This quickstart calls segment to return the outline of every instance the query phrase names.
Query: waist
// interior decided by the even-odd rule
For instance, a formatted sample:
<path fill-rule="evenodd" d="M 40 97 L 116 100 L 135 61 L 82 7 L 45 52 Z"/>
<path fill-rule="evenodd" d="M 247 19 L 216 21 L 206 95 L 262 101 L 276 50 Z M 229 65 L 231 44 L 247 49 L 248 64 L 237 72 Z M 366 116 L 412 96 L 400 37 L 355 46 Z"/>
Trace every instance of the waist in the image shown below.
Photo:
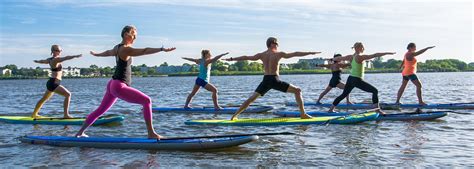
<path fill-rule="evenodd" d="M 61 80 L 62 78 L 62 71 L 53 72 L 55 71 L 51 72 L 51 74 L 50 78 Z"/>
<path fill-rule="evenodd" d="M 266 80 L 270 80 L 268 79 L 272 80 L 277 79 L 278 80 L 279 79 L 279 75 L 264 75 L 263 79 Z"/>
<path fill-rule="evenodd" d="M 52 80 L 57 81 L 55 80 L 60 81 L 62 80 L 57 78 L 51 77 L 50 76 L 49 80 Z"/>

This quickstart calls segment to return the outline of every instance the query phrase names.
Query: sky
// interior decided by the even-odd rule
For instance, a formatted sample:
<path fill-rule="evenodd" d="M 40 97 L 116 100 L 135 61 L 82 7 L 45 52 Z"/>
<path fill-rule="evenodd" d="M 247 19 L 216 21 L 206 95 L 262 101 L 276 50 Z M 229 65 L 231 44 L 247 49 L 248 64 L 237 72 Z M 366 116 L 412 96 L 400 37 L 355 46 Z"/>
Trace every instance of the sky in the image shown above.
<path fill-rule="evenodd" d="M 213 55 L 230 52 L 227 57 L 235 57 L 245 55 L 252 55 L 266 50 L 265 41 L 270 36 L 277 37 L 280 45 L 279 50 L 287 52 L 302 51 L 322 51 L 322 54 L 302 57 L 306 59 L 317 57 L 331 58 L 334 53 L 353 54 L 352 45 L 356 42 L 364 42 L 366 54 L 381 52 L 397 52 L 396 55 L 384 57 L 384 60 L 393 59 L 402 60 L 408 43 L 416 42 L 418 49 L 434 45 L 436 47 L 419 56 L 418 60 L 454 58 L 467 62 L 474 62 L 473 51 L 473 2 L 468 0 L 299 0 L 157 0 L 115 1 L 103 0 L 99 1 L 91 0 L 76 1 L 60 0 L 1 0 L 0 5 L 0 66 L 14 64 L 20 67 L 47 67 L 33 62 L 33 60 L 50 58 L 50 46 L 58 43 L 63 49 L 62 56 L 83 54 L 82 58 L 64 62 L 64 66 L 81 67 L 88 67 L 92 64 L 100 66 L 115 66 L 115 61 L 111 58 L 95 57 L 90 55 L 89 51 L 101 52 L 110 49 L 121 41 L 120 32 L 125 25 L 134 24 L 139 31 L 134 47 L 140 48 L 149 47 L 176 47 L 176 51 L 136 57 L 133 65 L 145 64 L 149 66 L 159 65 L 164 62 L 173 65 L 180 65 L 187 62 L 180 57 L 200 57 L 200 50 L 209 49 Z M 282 63 L 294 63 L 300 58 L 290 58 Z"/>

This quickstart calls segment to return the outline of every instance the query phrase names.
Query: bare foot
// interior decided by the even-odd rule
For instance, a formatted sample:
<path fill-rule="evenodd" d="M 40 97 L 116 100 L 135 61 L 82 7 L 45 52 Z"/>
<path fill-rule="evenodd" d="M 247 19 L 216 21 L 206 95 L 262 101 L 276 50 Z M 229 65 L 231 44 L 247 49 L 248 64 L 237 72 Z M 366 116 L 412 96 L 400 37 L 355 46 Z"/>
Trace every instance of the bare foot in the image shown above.
<path fill-rule="evenodd" d="M 80 138 L 85 138 L 90 137 L 84 133 L 79 134 L 79 133 L 75 135 L 75 137 Z"/>
<path fill-rule="evenodd" d="M 381 115 L 386 115 L 386 113 L 380 109 L 376 109 L 375 111 Z"/>
<path fill-rule="evenodd" d="M 165 138 L 163 136 L 159 135 L 156 133 L 149 133 L 148 136 L 149 139 L 156 139 L 160 140 L 161 138 Z"/>
<path fill-rule="evenodd" d="M 424 102 L 419 102 L 419 105 L 424 106 L 428 105 Z"/>
<path fill-rule="evenodd" d="M 237 116 L 238 118 L 238 115 L 233 115 L 230 120 L 232 121 L 237 120 L 238 120 Z"/>
<path fill-rule="evenodd" d="M 75 117 L 69 115 L 68 113 L 66 116 L 65 114 L 63 118 L 66 119 L 70 119 Z"/>
<path fill-rule="evenodd" d="M 214 107 L 215 111 L 218 111 L 222 109 L 222 107 L 220 106 L 216 107 Z"/>
<path fill-rule="evenodd" d="M 352 105 L 354 103 L 349 101 L 348 101 L 346 102 L 348 105 Z"/>
<path fill-rule="evenodd" d="M 310 119 L 313 117 L 307 114 L 305 112 L 302 116 L 301 114 L 301 119 Z"/>
<path fill-rule="evenodd" d="M 30 116 L 35 119 L 37 119 L 46 118 L 44 116 L 36 115 L 34 115 Z"/>
<path fill-rule="evenodd" d="M 317 103 L 318 105 L 323 103 L 319 102 L 321 101 L 316 101 L 316 105 Z"/>
<path fill-rule="evenodd" d="M 184 109 L 192 109 L 192 107 L 188 106 L 184 106 Z"/>
<path fill-rule="evenodd" d="M 404 104 L 398 101 L 394 103 L 397 105 L 399 105 Z"/>

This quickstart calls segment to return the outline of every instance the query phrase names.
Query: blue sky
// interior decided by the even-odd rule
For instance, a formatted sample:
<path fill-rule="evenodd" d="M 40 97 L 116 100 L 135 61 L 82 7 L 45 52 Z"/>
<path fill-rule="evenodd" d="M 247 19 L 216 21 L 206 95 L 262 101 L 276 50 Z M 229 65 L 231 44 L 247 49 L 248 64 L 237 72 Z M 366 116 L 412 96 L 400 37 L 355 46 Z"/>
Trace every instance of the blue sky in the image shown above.
<path fill-rule="evenodd" d="M 472 15 L 473 3 L 469 1 L 458 0 L 444 1 L 407 0 L 395 1 L 383 0 L 379 1 L 371 0 L 322 1 L 298 0 L 287 1 L 273 0 L 248 1 L 244 0 L 224 0 L 220 1 L 204 0 L 186 1 L 180 0 L 96 1 L 38 0 L 33 1 L 17 0 L 2 0 L 0 10 L 0 65 L 13 64 L 23 67 L 46 66 L 33 63 L 32 60 L 50 57 L 50 45 L 59 43 L 63 48 L 63 56 L 83 53 L 83 57 L 73 61 L 65 62 L 64 66 L 87 67 L 92 64 L 103 66 L 114 66 L 114 60 L 110 58 L 98 58 L 90 55 L 88 51 L 103 51 L 111 48 L 120 41 L 120 32 L 123 26 L 133 23 L 138 29 L 138 37 L 134 47 L 177 47 L 176 52 L 162 53 L 136 58 L 134 64 L 158 65 L 164 62 L 175 65 L 186 63 L 181 57 L 199 57 L 201 49 L 210 49 L 214 55 L 230 51 L 230 56 L 252 55 L 266 49 L 265 43 L 266 37 L 273 36 L 279 38 L 280 50 L 289 52 L 296 51 L 322 51 L 321 55 L 303 57 L 331 57 L 335 52 L 345 54 L 353 53 L 350 47 L 357 41 L 364 42 L 367 53 L 387 51 L 396 51 L 396 55 L 384 59 L 402 59 L 408 42 L 415 42 L 419 48 L 433 45 L 437 47 L 420 56 L 418 60 L 454 58 L 473 63 L 473 19 Z M 283 61 L 287 63 L 298 61 L 294 58 Z"/>

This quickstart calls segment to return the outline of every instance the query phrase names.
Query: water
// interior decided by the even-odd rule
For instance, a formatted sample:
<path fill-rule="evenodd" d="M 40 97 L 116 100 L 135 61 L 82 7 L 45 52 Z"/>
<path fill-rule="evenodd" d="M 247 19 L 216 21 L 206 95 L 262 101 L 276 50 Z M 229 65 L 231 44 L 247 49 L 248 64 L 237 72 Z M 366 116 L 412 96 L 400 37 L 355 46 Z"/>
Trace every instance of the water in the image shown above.
<path fill-rule="evenodd" d="M 440 166 L 457 167 L 474 167 L 474 132 L 473 115 L 457 114 L 452 113 L 440 120 L 412 122 L 372 122 L 355 125 L 247 127 L 227 126 L 186 126 L 183 122 L 188 119 L 231 118 L 230 115 L 178 114 L 170 113 L 162 114 L 154 113 L 154 123 L 158 133 L 165 136 L 186 136 L 289 131 L 300 134 L 292 136 L 262 136 L 258 141 L 229 149 L 198 152 L 131 150 L 120 150 L 56 147 L 22 144 L 16 138 L 25 135 L 56 135 L 71 136 L 78 130 L 80 126 L 24 125 L 0 123 L 0 164 L 4 166 L 41 167 L 225 167 L 283 167 L 296 166 L 309 167 L 332 166 L 399 166 L 436 167 Z M 419 73 L 419 77 L 424 84 L 423 92 L 426 103 L 470 102 L 474 101 L 474 73 Z M 133 86 L 152 97 L 154 106 L 182 106 L 194 82 L 195 77 L 158 77 L 156 78 L 133 78 Z M 1 80 L 0 85 L 2 90 L 0 104 L 0 114 L 23 114 L 31 112 L 34 106 L 44 92 L 46 80 Z M 120 125 L 102 126 L 93 126 L 87 131 L 90 136 L 146 137 L 146 130 L 140 106 L 118 101 L 107 114 L 123 114 L 127 118 Z M 102 79 L 65 79 L 62 84 L 72 92 L 71 110 L 80 111 L 73 116 L 85 116 L 100 104 L 108 78 Z M 233 105 L 242 103 L 255 89 L 262 78 L 261 76 L 225 76 L 211 78 L 212 83 L 219 88 L 220 103 L 224 105 Z M 284 75 L 280 78 L 302 88 L 305 100 L 315 100 L 329 82 L 330 75 Z M 401 80 L 400 74 L 367 74 L 365 79 L 378 88 L 381 102 L 394 102 Z M 272 90 L 263 97 L 258 99 L 255 104 L 274 106 L 278 110 L 296 110 L 296 108 L 283 106 L 285 101 L 294 101 L 293 95 Z M 58 111 L 62 111 L 62 97 L 56 95 L 42 107 L 41 115 L 62 116 Z M 194 99 L 193 105 L 212 105 L 210 92 L 201 90 Z M 402 99 L 403 103 L 416 103 L 415 86 L 410 83 Z M 354 89 L 351 99 L 356 102 L 370 101 L 370 94 Z M 322 101 L 330 102 L 343 91 L 334 89 Z M 244 114 L 240 118 L 274 117 L 271 113 L 259 114 Z M 472 111 L 460 110 L 460 112 L 473 113 Z"/>

